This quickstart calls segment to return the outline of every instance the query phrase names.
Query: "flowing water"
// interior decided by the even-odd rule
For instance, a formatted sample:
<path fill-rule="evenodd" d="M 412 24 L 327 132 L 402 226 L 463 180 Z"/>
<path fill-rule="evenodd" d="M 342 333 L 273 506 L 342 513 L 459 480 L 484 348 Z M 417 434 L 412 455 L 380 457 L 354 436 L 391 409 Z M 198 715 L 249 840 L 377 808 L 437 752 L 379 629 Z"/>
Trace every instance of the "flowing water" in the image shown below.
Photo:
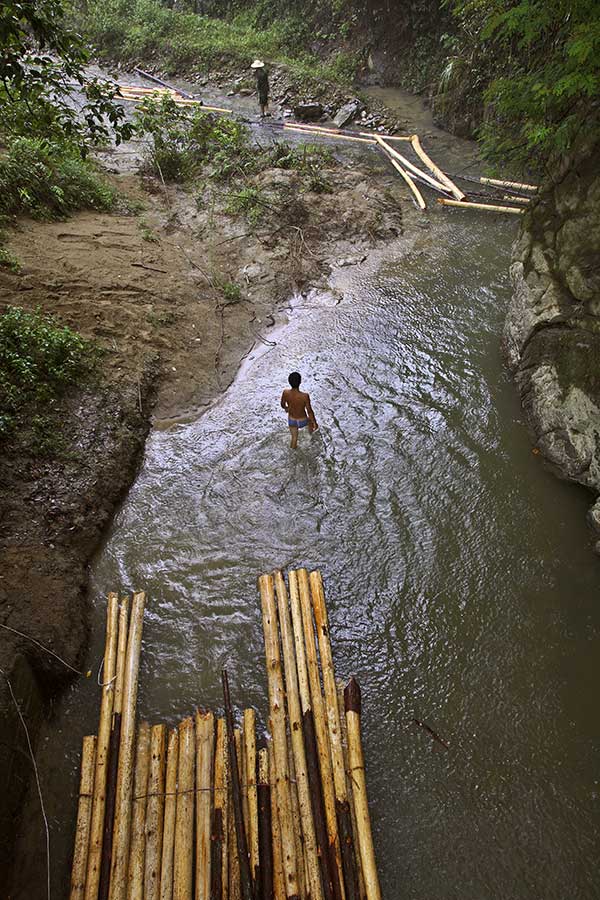
<path fill-rule="evenodd" d="M 486 897 L 558 900 L 599 897 L 598 755 L 600 751 L 598 562 L 590 552 L 584 516 L 588 495 L 551 477 L 532 453 L 513 386 L 501 359 L 500 335 L 510 288 L 507 273 L 514 222 L 446 216 L 411 244 L 376 254 L 361 268 L 340 273 L 342 296 L 322 293 L 294 299 L 288 321 L 249 355 L 232 387 L 198 421 L 151 435 L 141 473 L 117 517 L 93 568 L 94 634 L 89 666 L 102 654 L 106 590 L 142 588 L 148 592 L 139 698 L 140 714 L 154 721 L 174 722 L 197 705 L 221 707 L 220 668 L 227 664 L 237 705 L 254 704 L 264 728 L 266 682 L 256 576 L 275 567 L 320 567 L 324 574 L 338 676 L 357 675 L 363 688 L 364 735 L 375 840 L 385 898 L 481 900 Z M 56 896 L 65 896 L 81 735 L 96 728 L 98 687 L 82 678 L 64 699 L 42 755 L 52 819 Z M 291 369 L 301 370 L 322 429 L 312 437 L 301 432 L 299 451 L 291 451 L 279 397 Z M 411 720 L 423 719 L 449 743 L 449 751 L 432 752 L 432 739 Z"/>

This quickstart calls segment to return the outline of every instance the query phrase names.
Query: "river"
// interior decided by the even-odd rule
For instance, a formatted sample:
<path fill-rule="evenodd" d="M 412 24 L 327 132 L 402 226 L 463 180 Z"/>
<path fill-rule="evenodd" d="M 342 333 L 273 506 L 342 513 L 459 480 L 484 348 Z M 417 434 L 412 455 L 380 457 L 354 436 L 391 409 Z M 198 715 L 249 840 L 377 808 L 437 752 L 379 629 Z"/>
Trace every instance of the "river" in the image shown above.
<path fill-rule="evenodd" d="M 357 675 L 363 688 L 364 736 L 372 816 L 384 897 L 480 900 L 485 897 L 556 900 L 600 897 L 595 863 L 599 847 L 597 758 L 600 748 L 598 563 L 591 552 L 584 519 L 586 492 L 553 479 L 532 452 L 515 391 L 501 357 L 500 336 L 510 288 L 507 273 L 514 222 L 439 213 L 418 237 L 371 255 L 362 267 L 339 270 L 335 292 L 295 297 L 285 322 L 252 351 L 228 391 L 195 422 L 151 434 L 140 475 L 116 518 L 93 567 L 94 628 L 88 663 L 96 671 L 102 648 L 106 591 L 136 588 L 148 591 L 139 699 L 141 716 L 173 723 L 198 705 L 221 707 L 220 667 L 227 663 L 237 706 L 255 705 L 264 728 L 266 682 L 256 576 L 275 567 L 319 567 L 324 573 L 337 675 Z M 52 830 L 54 896 L 66 896 L 81 736 L 96 729 L 98 688 L 94 679 L 79 679 L 61 702 L 40 750 Z M 300 369 L 322 428 L 312 438 L 302 432 L 298 451 L 292 451 L 278 398 L 291 369 Z M 449 743 L 449 751 L 432 752 L 431 739 L 411 721 L 423 719 Z"/>

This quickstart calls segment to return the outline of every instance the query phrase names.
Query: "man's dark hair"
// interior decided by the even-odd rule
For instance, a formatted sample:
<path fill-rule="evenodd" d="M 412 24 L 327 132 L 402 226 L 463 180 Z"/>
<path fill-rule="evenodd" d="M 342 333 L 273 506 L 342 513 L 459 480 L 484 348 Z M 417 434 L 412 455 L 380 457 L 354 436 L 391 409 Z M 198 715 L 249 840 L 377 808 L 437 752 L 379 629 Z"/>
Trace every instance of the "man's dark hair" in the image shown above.
<path fill-rule="evenodd" d="M 289 375 L 288 379 L 290 386 L 295 389 L 299 388 L 301 381 L 301 374 L 297 372 L 293 372 Z"/>

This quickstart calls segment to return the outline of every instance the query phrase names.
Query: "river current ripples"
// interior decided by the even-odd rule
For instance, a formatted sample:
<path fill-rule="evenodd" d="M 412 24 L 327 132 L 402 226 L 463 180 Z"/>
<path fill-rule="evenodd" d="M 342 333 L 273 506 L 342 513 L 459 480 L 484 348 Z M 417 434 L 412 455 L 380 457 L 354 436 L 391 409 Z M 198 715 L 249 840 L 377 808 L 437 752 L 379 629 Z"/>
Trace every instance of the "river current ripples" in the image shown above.
<path fill-rule="evenodd" d="M 590 552 L 584 518 L 587 496 L 547 474 L 531 451 L 515 391 L 501 359 L 500 336 L 510 290 L 507 273 L 513 224 L 445 215 L 443 222 L 408 246 L 375 254 L 364 267 L 340 274 L 341 301 L 326 293 L 297 299 L 288 324 L 264 335 L 278 344 L 252 351 L 231 388 L 195 423 L 151 434 L 141 472 L 116 520 L 92 572 L 96 622 L 90 664 L 101 654 L 105 592 L 134 587 L 148 592 L 140 686 L 140 713 L 151 720 L 173 722 L 197 705 L 221 707 L 220 668 L 227 664 L 237 705 L 256 705 L 263 726 L 267 703 L 257 575 L 274 567 L 315 566 L 324 572 L 338 676 L 356 674 L 363 688 L 365 744 L 373 822 L 384 897 L 561 900 L 600 897 L 597 877 L 600 726 L 596 689 L 599 679 L 598 563 Z M 64 796 L 65 777 L 74 796 L 81 734 L 96 727 L 97 686 L 78 683 L 65 699 L 45 750 Z M 312 437 L 301 432 L 298 452 L 292 452 L 279 397 L 291 369 L 301 370 L 322 429 Z M 434 753 L 431 738 L 412 722 L 415 717 L 430 724 L 451 747 Z M 53 825 L 58 843 L 68 845 L 72 834 L 56 811 Z"/>

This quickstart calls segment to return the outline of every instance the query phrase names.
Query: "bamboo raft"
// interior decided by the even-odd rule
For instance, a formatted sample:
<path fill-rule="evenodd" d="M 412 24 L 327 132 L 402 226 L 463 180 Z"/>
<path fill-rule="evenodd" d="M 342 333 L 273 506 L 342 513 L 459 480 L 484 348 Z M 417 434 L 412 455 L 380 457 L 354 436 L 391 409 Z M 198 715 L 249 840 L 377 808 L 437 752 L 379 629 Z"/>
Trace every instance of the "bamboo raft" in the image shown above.
<path fill-rule="evenodd" d="M 259 577 L 269 699 L 267 733 L 257 735 L 256 710 L 246 708 L 236 726 L 227 672 L 223 671 L 224 715 L 199 709 L 173 727 L 135 721 L 145 595 L 141 592 L 120 601 L 115 593 L 108 594 L 106 636 L 98 734 L 84 737 L 70 892 L 71 900 L 306 900 L 381 900 L 371 829 L 360 728 L 361 701 L 359 684 L 352 677 L 344 688 L 335 676 L 323 582 L 319 571 L 290 570 L 287 584 L 281 571 Z"/>

